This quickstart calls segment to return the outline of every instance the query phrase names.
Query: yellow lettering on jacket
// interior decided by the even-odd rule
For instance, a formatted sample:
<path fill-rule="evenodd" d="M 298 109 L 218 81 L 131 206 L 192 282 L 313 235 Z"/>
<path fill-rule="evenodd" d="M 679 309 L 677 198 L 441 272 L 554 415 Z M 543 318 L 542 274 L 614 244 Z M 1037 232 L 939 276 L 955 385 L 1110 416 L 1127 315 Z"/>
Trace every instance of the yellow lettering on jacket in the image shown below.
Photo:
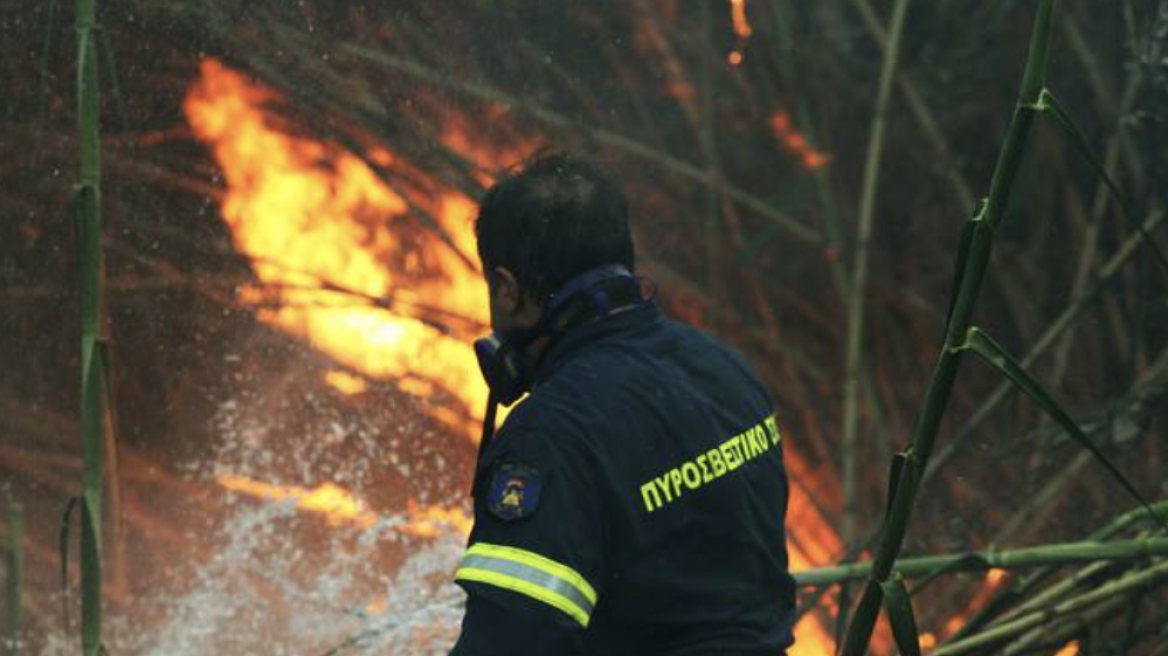
<path fill-rule="evenodd" d="M 640 486 L 641 497 L 647 512 L 652 512 L 681 498 L 684 494 L 712 483 L 723 476 L 736 470 L 778 445 L 781 439 L 776 420 L 773 414 L 756 425 L 721 442 L 707 451 L 664 472 Z"/>
<path fill-rule="evenodd" d="M 651 512 L 657 507 L 662 505 L 661 499 L 655 486 L 654 480 L 641 485 L 641 493 L 646 509 Z"/>

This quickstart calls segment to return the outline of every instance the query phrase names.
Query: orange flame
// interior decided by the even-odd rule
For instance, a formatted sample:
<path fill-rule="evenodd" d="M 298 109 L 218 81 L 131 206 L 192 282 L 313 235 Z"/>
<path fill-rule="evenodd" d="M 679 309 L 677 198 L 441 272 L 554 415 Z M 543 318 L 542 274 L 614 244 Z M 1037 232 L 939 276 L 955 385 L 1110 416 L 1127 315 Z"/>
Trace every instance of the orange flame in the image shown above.
<path fill-rule="evenodd" d="M 986 571 L 985 576 L 985 584 L 972 594 L 965 606 L 964 610 L 947 619 L 944 625 L 943 635 L 949 636 L 961 629 L 970 617 L 988 604 L 997 590 L 1001 588 L 1010 573 L 1006 569 L 993 568 Z"/>
<path fill-rule="evenodd" d="M 336 291 L 339 287 L 369 297 L 402 299 L 407 306 L 423 297 L 441 309 L 487 323 L 486 300 L 479 274 L 452 249 L 432 238 L 422 251 L 404 244 L 391 227 L 409 215 L 408 204 L 355 155 L 303 137 L 292 136 L 277 129 L 262 107 L 276 96 L 210 58 L 201 63 L 201 76 L 188 94 L 183 107 L 197 137 L 210 145 L 227 183 L 221 212 L 238 250 L 250 256 L 260 284 L 240 289 L 239 300 L 257 306 L 257 318 L 310 343 L 348 369 L 326 371 L 324 381 L 344 394 L 361 394 L 369 380 L 393 380 L 398 387 L 427 401 L 436 395 L 453 395 L 457 407 L 429 402 L 428 414 L 476 439 L 476 425 L 487 396 L 468 342 L 472 335 L 444 332 L 408 313 L 353 302 L 353 297 Z M 330 523 L 369 527 L 380 518 L 352 494 L 329 482 L 312 489 L 263 483 L 238 476 L 222 476 L 218 483 L 229 490 L 268 500 L 295 499 L 298 509 L 323 514 Z M 788 525 L 803 538 L 789 550 L 793 569 L 827 564 L 840 550 L 838 538 L 807 497 L 793 488 Z M 432 539 L 446 529 L 469 535 L 472 520 L 462 509 L 437 506 L 422 507 L 410 501 L 404 533 Z M 475 252 L 469 221 L 474 205 L 460 194 L 447 193 L 429 209 L 462 253 Z M 832 652 L 833 639 L 820 623 L 809 614 L 796 627 L 792 656 L 808 656 Z M 783 113 L 781 138 L 813 169 L 828 158 L 806 146 Z M 442 137 L 447 144 L 480 164 L 492 158 L 457 130 Z M 732 1 L 738 36 L 750 36 L 743 0 Z M 366 155 L 383 167 L 394 162 L 394 153 L 377 147 Z M 809 475 L 792 457 L 793 476 Z M 441 273 L 419 277 L 424 270 Z M 389 263 L 405 263 L 395 271 Z"/>
<path fill-rule="evenodd" d="M 788 546 L 789 569 L 797 570 L 827 565 L 843 550 L 843 544 L 801 487 L 792 484 L 786 522 L 789 539 Z M 795 644 L 786 651 L 791 656 L 817 656 L 834 653 L 834 636 L 811 614 L 806 614 L 794 627 Z M 811 477 L 813 473 L 793 450 L 784 453 L 785 466 L 791 479 Z M 831 606 L 826 599 L 820 603 L 825 606 Z"/>
<path fill-rule="evenodd" d="M 472 518 L 462 509 L 454 507 L 443 507 L 435 505 L 422 508 L 411 499 L 407 506 L 410 519 L 404 531 L 417 537 L 426 538 L 433 538 L 452 529 L 464 539 L 469 535 L 473 522 Z"/>
<path fill-rule="evenodd" d="M 300 486 L 270 484 L 237 475 L 220 475 L 215 481 L 227 490 L 259 499 L 277 502 L 294 500 L 297 509 L 322 515 L 331 526 L 352 525 L 361 528 L 370 528 L 379 520 L 380 516 L 368 508 L 365 503 L 350 492 L 328 481 L 310 489 Z M 400 531 L 416 537 L 431 539 L 450 532 L 464 540 L 472 528 L 472 518 L 459 507 L 421 506 L 410 499 L 407 504 L 406 521 Z"/>
<path fill-rule="evenodd" d="M 786 150 L 799 159 L 805 168 L 812 170 L 822 167 L 830 162 L 830 155 L 814 148 L 808 141 L 805 136 L 797 131 L 789 114 L 785 109 L 780 109 L 771 116 L 770 125 L 773 133 Z"/>
<path fill-rule="evenodd" d="M 201 63 L 201 78 L 189 92 L 183 107 L 197 136 L 211 146 L 228 185 L 221 211 L 238 249 L 254 259 L 254 270 L 263 285 L 241 289 L 239 296 L 246 303 L 262 304 L 257 317 L 303 339 L 346 366 L 374 378 L 395 380 L 399 387 L 427 401 L 436 396 L 453 395 L 459 412 L 437 415 L 475 438 L 474 420 L 479 418 L 487 396 L 466 334 L 449 334 L 413 316 L 375 306 L 335 290 L 341 288 L 374 298 L 389 298 L 413 305 L 426 298 L 427 304 L 486 324 L 486 300 L 479 274 L 452 248 L 432 238 L 422 250 L 405 244 L 389 226 L 407 219 L 408 204 L 355 155 L 276 130 L 262 108 L 274 95 L 210 58 Z M 434 215 L 462 253 L 473 253 L 472 202 L 451 192 L 438 199 Z M 393 154 L 378 148 L 369 155 L 374 161 L 392 162 Z M 400 275 L 389 268 L 390 260 L 405 263 Z M 334 375 L 329 382 L 337 387 L 340 378 Z"/>
<path fill-rule="evenodd" d="M 341 370 L 330 370 L 324 374 L 324 381 L 339 392 L 346 395 L 354 395 L 362 393 L 367 389 L 367 385 L 366 381 L 359 377 Z"/>
<path fill-rule="evenodd" d="M 735 34 L 742 39 L 749 38 L 753 32 L 752 28 L 748 21 L 746 14 L 746 0 L 730 0 L 731 14 Z"/>
<path fill-rule="evenodd" d="M 311 490 L 300 486 L 287 486 L 275 485 L 253 480 L 237 475 L 222 475 L 217 478 L 217 482 L 226 489 L 257 498 L 274 501 L 296 500 L 296 508 L 303 510 L 324 515 L 330 525 L 352 524 L 364 528 L 371 526 L 377 521 L 377 515 L 369 510 L 364 503 L 347 491 L 330 482 L 323 483 Z"/>

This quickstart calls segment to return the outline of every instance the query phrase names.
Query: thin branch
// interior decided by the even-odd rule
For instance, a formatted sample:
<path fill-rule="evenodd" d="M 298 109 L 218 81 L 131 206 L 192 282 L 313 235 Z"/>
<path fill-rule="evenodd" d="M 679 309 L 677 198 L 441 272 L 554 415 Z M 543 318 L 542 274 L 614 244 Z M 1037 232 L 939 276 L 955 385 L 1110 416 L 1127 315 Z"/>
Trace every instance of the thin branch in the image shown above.
<path fill-rule="evenodd" d="M 942 569 L 945 573 L 968 572 L 980 572 L 992 569 L 1013 569 L 1029 567 L 1103 561 L 1130 560 L 1156 556 L 1168 555 L 1168 538 L 1150 538 L 1107 542 L 1083 541 L 998 551 L 994 550 L 902 559 L 897 562 L 894 570 L 906 578 L 930 577 Z M 864 562 L 792 572 L 797 584 L 807 586 L 820 586 L 864 579 L 871 574 L 872 562 Z M 1161 507 L 1168 508 L 1167 502 Z"/>
<path fill-rule="evenodd" d="M 933 651 L 930 656 L 955 656 L 993 645 L 1056 620 L 1063 619 L 1117 596 L 1127 594 L 1157 583 L 1168 577 L 1168 561 L 1160 561 L 1154 566 L 1134 572 L 1085 594 L 1064 601 L 1048 609 L 1040 610 L 961 640 L 944 645 Z"/>
<path fill-rule="evenodd" d="M 897 0 L 893 8 L 870 129 L 861 195 L 859 201 L 854 261 L 848 290 L 847 305 L 848 309 L 843 408 L 842 471 L 844 506 L 842 536 L 845 544 L 853 544 L 856 538 L 857 490 L 856 471 L 858 458 L 857 449 L 858 409 L 860 384 L 865 301 L 867 293 L 869 249 L 876 208 L 876 200 L 884 148 L 884 137 L 892 85 L 897 73 L 901 39 L 909 0 Z"/>

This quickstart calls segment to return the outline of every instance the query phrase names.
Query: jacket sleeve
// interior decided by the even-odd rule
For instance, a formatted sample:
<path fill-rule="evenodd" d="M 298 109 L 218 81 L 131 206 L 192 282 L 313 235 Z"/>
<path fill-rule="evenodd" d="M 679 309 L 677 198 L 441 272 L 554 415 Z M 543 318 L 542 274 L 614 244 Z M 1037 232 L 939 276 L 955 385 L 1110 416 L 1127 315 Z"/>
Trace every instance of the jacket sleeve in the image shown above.
<path fill-rule="evenodd" d="M 584 635 L 601 594 L 605 569 L 603 517 L 596 482 L 596 463 L 577 436 L 566 435 L 564 427 L 534 424 L 518 416 L 512 416 L 485 455 L 475 494 L 475 524 L 468 547 L 455 574 L 455 580 L 469 594 L 461 634 L 451 656 L 485 656 L 496 653 L 511 656 L 572 656 L 584 653 Z"/>

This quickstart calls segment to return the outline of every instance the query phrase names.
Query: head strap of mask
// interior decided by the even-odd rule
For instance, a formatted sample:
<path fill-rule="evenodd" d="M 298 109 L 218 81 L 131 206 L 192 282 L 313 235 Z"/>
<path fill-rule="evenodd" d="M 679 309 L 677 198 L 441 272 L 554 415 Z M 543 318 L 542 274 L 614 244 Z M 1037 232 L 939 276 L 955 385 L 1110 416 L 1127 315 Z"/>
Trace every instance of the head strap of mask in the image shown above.
<path fill-rule="evenodd" d="M 479 453 L 480 459 L 487 443 L 494 434 L 497 403 L 508 407 L 531 389 L 538 361 L 526 352 L 528 347 L 539 338 L 548 337 L 555 340 L 574 327 L 590 319 L 605 317 L 617 310 L 648 303 L 639 291 L 641 279 L 633 275 L 626 267 L 616 264 L 609 264 L 592 269 L 568 281 L 549 297 L 542 310 L 540 318 L 533 327 L 516 331 L 500 337 L 494 334 L 477 340 L 474 346 L 481 370 L 490 390 Z M 614 299 L 612 292 L 614 285 L 624 283 L 632 289 L 631 299 Z"/>
<path fill-rule="evenodd" d="M 489 387 L 497 396 L 497 401 L 508 407 L 530 389 L 536 363 L 526 352 L 527 348 L 540 337 L 557 338 L 579 322 L 581 317 L 604 317 L 615 309 L 616 304 L 610 293 L 610 283 L 618 279 L 626 280 L 630 286 L 637 284 L 637 279 L 622 265 L 606 265 L 588 271 L 570 280 L 549 297 L 536 324 L 532 327 L 515 331 L 502 336 L 494 334 L 476 341 L 475 349 L 483 375 Z M 582 303 L 585 299 L 590 300 L 589 304 Z"/>

